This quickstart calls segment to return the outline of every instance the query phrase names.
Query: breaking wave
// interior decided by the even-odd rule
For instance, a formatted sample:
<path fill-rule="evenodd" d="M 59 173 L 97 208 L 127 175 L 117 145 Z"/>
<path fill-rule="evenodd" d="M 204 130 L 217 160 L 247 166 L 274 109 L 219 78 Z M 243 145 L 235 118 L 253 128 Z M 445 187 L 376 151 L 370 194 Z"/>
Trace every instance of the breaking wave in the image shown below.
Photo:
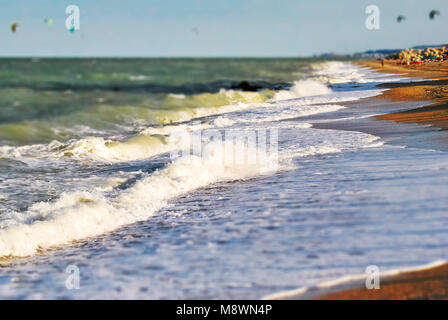
<path fill-rule="evenodd" d="M 174 151 L 189 149 L 191 140 L 179 139 L 179 132 L 187 136 L 199 131 L 216 130 L 227 128 L 238 130 L 278 130 L 282 133 L 278 143 L 278 157 L 262 157 L 255 163 L 248 164 L 221 161 L 222 145 L 216 142 L 206 144 L 201 155 L 185 156 L 163 166 L 152 173 L 144 173 L 133 183 L 126 185 L 126 179 L 121 175 L 117 185 L 109 188 L 97 187 L 61 192 L 56 200 L 37 202 L 22 210 L 4 212 L 0 217 L 0 257 L 28 256 L 53 247 L 105 233 L 134 222 L 146 220 L 167 203 L 177 197 L 216 182 L 244 179 L 293 168 L 293 158 L 335 153 L 367 147 L 374 147 L 380 144 L 377 137 L 357 132 L 312 129 L 309 123 L 289 120 L 296 118 L 343 109 L 343 102 L 378 94 L 378 90 L 367 90 L 356 92 L 333 92 L 325 82 L 309 79 L 295 82 L 289 90 L 250 92 L 223 90 L 217 93 L 192 95 L 171 94 L 164 97 L 164 107 L 154 110 L 142 107 L 121 107 L 105 106 L 94 108 L 86 115 L 82 115 L 89 125 L 98 125 L 91 130 L 103 130 L 114 133 L 108 136 L 82 136 L 92 131 L 72 128 L 77 137 L 63 141 L 50 135 L 48 142 L 18 146 L 0 146 L 0 157 L 21 161 L 28 166 L 35 164 L 45 167 L 50 162 L 65 161 L 63 167 L 72 159 L 114 162 L 139 160 Z M 261 154 L 258 148 L 248 147 L 244 154 Z M 111 125 L 118 130 L 110 131 Z M 127 187 L 118 187 L 122 182 Z M 79 124 L 79 117 L 74 123 Z"/>

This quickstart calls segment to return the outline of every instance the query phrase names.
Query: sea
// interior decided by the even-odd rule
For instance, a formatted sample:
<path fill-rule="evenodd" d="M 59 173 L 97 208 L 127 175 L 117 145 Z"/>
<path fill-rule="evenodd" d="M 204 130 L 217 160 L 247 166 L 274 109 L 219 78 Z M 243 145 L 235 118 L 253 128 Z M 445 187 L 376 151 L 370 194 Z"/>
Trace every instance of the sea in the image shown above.
<path fill-rule="evenodd" d="M 369 122 L 382 127 L 373 116 L 384 112 L 382 105 L 389 111 L 406 110 L 407 105 L 387 102 L 368 108 L 362 106 L 384 90 L 379 84 L 412 81 L 401 76 L 379 73 L 342 61 L 300 58 L 282 59 L 5 59 L 0 59 L 0 299 L 259 299 L 280 292 L 313 286 L 323 282 L 363 273 L 372 264 L 382 271 L 414 267 L 448 258 L 448 152 L 424 143 L 416 146 L 403 140 L 387 139 L 380 134 L 328 124 Z M 417 140 L 420 130 L 432 135 L 437 129 L 418 125 L 383 122 L 396 136 L 416 131 L 406 139 Z"/>

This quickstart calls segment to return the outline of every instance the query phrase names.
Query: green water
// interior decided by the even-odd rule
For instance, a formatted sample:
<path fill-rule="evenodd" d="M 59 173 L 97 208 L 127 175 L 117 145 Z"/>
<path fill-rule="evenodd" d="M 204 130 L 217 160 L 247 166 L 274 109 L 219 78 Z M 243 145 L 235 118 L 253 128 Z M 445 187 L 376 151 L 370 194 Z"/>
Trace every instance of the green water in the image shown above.
<path fill-rule="evenodd" d="M 212 108 L 244 102 L 262 102 L 272 97 L 273 89 L 286 86 L 293 81 L 303 78 L 319 60 L 307 59 L 0 59 L 0 145 L 23 145 L 49 142 L 54 140 L 61 141 L 88 136 L 115 136 L 122 137 L 141 126 L 170 123 L 184 120 L 196 116 L 196 110 L 203 108 Z M 236 85 L 242 81 L 247 81 L 260 87 L 257 92 L 246 92 L 231 89 Z"/>

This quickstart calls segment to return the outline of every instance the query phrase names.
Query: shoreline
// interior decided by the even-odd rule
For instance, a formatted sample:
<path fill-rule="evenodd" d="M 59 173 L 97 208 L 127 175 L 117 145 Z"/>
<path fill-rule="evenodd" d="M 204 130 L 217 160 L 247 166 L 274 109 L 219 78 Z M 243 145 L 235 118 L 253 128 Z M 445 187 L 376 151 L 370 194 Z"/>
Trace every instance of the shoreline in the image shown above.
<path fill-rule="evenodd" d="M 318 296 L 318 300 L 446 300 L 448 297 L 448 263 L 444 262 L 443 263 L 430 265 L 426 268 L 419 267 L 387 276 L 380 280 L 380 289 L 366 289 L 365 286 L 336 292 L 332 292 Z"/>
<path fill-rule="evenodd" d="M 418 65 L 397 65 L 395 61 L 386 60 L 383 68 L 379 61 L 364 61 L 354 63 L 357 65 L 370 68 L 374 72 L 381 72 L 392 73 L 409 77 L 416 77 L 422 79 L 435 79 L 430 81 L 426 81 L 384 84 L 379 86 L 388 89 L 380 95 L 376 97 L 379 99 L 386 99 L 393 102 L 414 101 L 430 101 L 430 103 L 421 107 L 404 111 L 379 115 L 376 119 L 407 123 L 415 123 L 428 125 L 444 130 L 448 130 L 448 61 L 438 62 L 434 62 Z"/>
<path fill-rule="evenodd" d="M 409 268 L 393 269 L 380 274 L 379 289 L 366 289 L 365 285 L 367 278 L 366 274 L 349 275 L 344 277 L 329 281 L 323 282 L 311 287 L 304 287 L 294 290 L 280 292 L 264 297 L 265 300 L 383 300 L 428 299 L 445 299 L 448 295 L 448 263 L 444 260 L 438 260 L 431 263 Z M 432 290 L 429 296 L 427 292 L 428 287 Z"/>
<path fill-rule="evenodd" d="M 387 127 L 400 127 L 400 123 L 407 124 L 411 130 L 416 129 L 415 133 L 406 132 L 410 138 L 411 146 L 419 147 L 418 142 L 412 141 L 420 133 L 427 133 L 427 138 L 420 141 L 421 146 L 435 146 L 438 142 L 440 147 L 435 149 L 448 151 L 448 61 L 428 63 L 421 65 L 397 65 L 395 61 L 385 61 L 384 68 L 379 61 L 362 61 L 353 63 L 359 66 L 369 68 L 374 72 L 382 72 L 418 78 L 424 80 L 415 82 L 385 83 L 377 86 L 388 90 L 371 99 L 382 105 L 396 105 L 405 109 L 391 112 L 383 111 L 367 124 L 366 128 L 357 129 L 366 132 L 376 131 L 372 127 L 384 127 L 379 132 L 387 131 Z M 364 282 L 348 288 L 340 288 L 332 292 L 318 294 L 310 298 L 321 300 L 382 300 L 435 299 L 448 299 L 448 264 L 446 261 L 438 265 L 422 269 L 420 267 L 394 275 L 389 276 L 381 282 L 381 287 L 378 291 L 365 289 Z M 413 103 L 421 104 L 412 108 Z M 297 295 L 294 299 L 301 299 Z"/>
<path fill-rule="evenodd" d="M 163 295 L 156 292 L 150 293 L 148 291 L 131 291 L 133 289 L 132 282 L 129 287 L 127 282 L 118 283 L 119 286 L 124 289 L 121 294 L 124 296 L 128 294 L 135 294 L 137 297 L 145 297 L 151 294 L 153 297 L 169 296 L 168 294 L 176 293 L 179 287 L 183 289 L 181 293 L 187 297 L 191 297 L 191 288 L 196 288 L 198 277 L 206 280 L 199 284 L 204 286 L 207 291 L 206 294 L 225 294 L 228 297 L 244 293 L 251 292 L 249 298 L 256 294 L 258 298 L 263 295 L 261 293 L 271 290 L 269 288 L 275 288 L 277 285 L 281 285 L 283 289 L 291 288 L 291 282 L 284 282 L 286 285 L 282 284 L 284 277 L 292 275 L 293 277 L 297 270 L 295 267 L 301 262 L 310 263 L 311 267 L 319 269 L 319 265 L 325 265 L 333 256 L 334 247 L 330 243 L 337 243 L 339 240 L 342 244 L 346 238 L 348 243 L 353 243 L 347 251 L 344 249 L 339 263 L 329 267 L 335 270 L 343 266 L 346 260 L 351 263 L 354 261 L 351 258 L 357 259 L 358 256 L 368 253 L 369 248 L 365 250 L 362 247 L 361 250 L 352 250 L 351 248 L 355 248 L 359 240 L 358 237 L 338 238 L 338 235 L 353 232 L 355 226 L 349 222 L 353 220 L 341 215 L 341 220 L 336 221 L 334 239 L 327 234 L 319 234 L 320 230 L 327 231 L 326 229 L 329 227 L 333 220 L 331 220 L 332 216 L 329 216 L 328 221 L 322 220 L 323 216 L 330 211 L 325 210 L 325 207 L 331 206 L 335 203 L 342 203 L 343 206 L 334 211 L 334 214 L 347 212 L 349 214 L 352 212 L 359 211 L 358 208 L 365 208 L 365 204 L 370 204 L 371 200 L 376 201 L 376 199 L 383 200 L 382 202 L 386 202 L 388 199 L 383 199 L 382 197 L 365 198 L 363 194 L 366 191 L 367 194 L 369 190 L 367 187 L 370 186 L 373 180 L 384 176 L 377 176 L 376 172 L 368 173 L 366 169 L 364 181 L 359 185 L 355 183 L 361 176 L 357 174 L 360 170 L 357 169 L 368 168 L 369 162 L 365 162 L 365 160 L 369 161 L 370 159 L 363 157 L 353 158 L 350 154 L 341 156 L 342 160 L 327 163 L 324 159 L 321 169 L 314 169 L 316 163 L 307 160 L 309 171 L 305 171 L 305 174 L 300 173 L 297 179 L 295 173 L 286 175 L 281 178 L 285 180 L 278 179 L 274 175 L 272 184 L 270 180 L 265 183 L 263 179 L 260 190 L 266 192 L 263 194 L 258 192 L 254 195 L 260 199 L 266 199 L 267 201 L 272 201 L 276 206 L 272 208 L 284 209 L 285 200 L 291 203 L 291 208 L 285 207 L 287 210 L 294 210 L 298 206 L 302 207 L 299 213 L 316 212 L 317 214 L 312 216 L 317 216 L 303 223 L 300 218 L 297 220 L 297 226 L 309 225 L 303 233 L 306 237 L 308 234 L 313 235 L 309 238 L 305 237 L 303 242 L 311 244 L 309 246 L 304 244 L 301 246 L 294 247 L 294 258 L 297 257 L 297 260 L 290 259 L 289 255 L 292 253 L 290 244 L 298 240 L 301 242 L 302 238 L 298 239 L 296 235 L 298 229 L 292 224 L 291 229 L 288 228 L 276 228 L 269 229 L 269 236 L 273 238 L 266 238 L 265 233 L 260 233 L 260 240 L 278 240 L 280 245 L 273 246 L 272 254 L 269 250 L 263 251 L 263 256 L 257 261 L 255 258 L 254 261 L 260 264 L 266 270 L 268 276 L 272 266 L 269 261 L 276 261 L 275 258 L 279 258 L 281 268 L 278 267 L 278 263 L 274 265 L 276 272 L 273 274 L 273 280 L 271 282 L 274 285 L 270 287 L 265 283 L 257 285 L 258 275 L 254 282 L 255 286 L 237 286 L 234 292 L 232 287 L 224 287 L 214 284 L 216 281 L 219 281 L 221 276 L 210 271 L 211 269 L 204 268 L 201 261 L 198 262 L 193 258 L 189 260 L 180 255 L 175 258 L 181 259 L 185 263 L 185 269 L 180 270 L 200 270 L 194 278 L 188 278 L 189 276 L 178 280 L 172 288 L 168 288 L 163 292 Z M 151 268 L 149 272 L 144 274 L 135 273 L 133 280 L 140 285 L 152 285 L 151 282 L 155 282 L 156 289 L 158 284 L 157 281 L 160 270 L 169 270 L 172 261 L 169 260 L 173 256 L 171 250 L 152 251 L 146 248 L 152 248 L 152 242 L 155 241 L 150 239 L 146 243 L 145 240 L 148 233 L 161 234 L 166 239 L 173 242 L 185 240 L 179 236 L 179 231 L 176 228 L 166 229 L 164 224 L 159 227 L 157 216 L 153 222 L 151 217 L 150 230 L 146 222 L 142 224 L 135 223 L 129 228 L 121 226 L 116 230 L 105 233 L 104 235 L 93 235 L 92 237 L 99 238 L 94 241 L 90 238 L 83 238 L 80 242 L 88 242 L 86 246 L 75 244 L 72 248 L 71 244 L 68 246 L 63 243 L 64 250 L 57 248 L 58 252 L 56 254 L 47 255 L 35 259 L 21 259 L 18 262 L 11 263 L 6 269 L 8 274 L 1 288 L 6 293 L 18 297 L 31 298 L 35 293 L 32 283 L 28 288 L 26 280 L 16 280 L 21 278 L 13 276 L 18 275 L 28 268 L 30 271 L 32 268 L 37 280 L 42 281 L 42 285 L 47 285 L 50 290 L 46 294 L 58 297 L 59 292 L 53 289 L 51 272 L 59 276 L 59 271 L 66 267 L 65 261 L 67 257 L 83 257 L 95 256 L 98 248 L 110 248 L 110 251 L 114 254 L 101 257 L 97 264 L 114 267 L 110 271 L 111 276 L 108 279 L 106 276 L 99 281 L 115 281 L 113 274 L 118 272 L 124 272 L 125 270 L 122 267 L 122 261 L 126 261 L 136 265 L 135 270 L 143 269 L 146 265 L 142 264 L 139 266 L 139 261 L 152 261 L 152 259 L 163 259 L 168 256 L 168 263 L 162 266 L 157 266 L 158 268 Z M 364 131 L 365 129 L 380 132 L 380 134 L 374 134 L 379 136 L 387 135 L 388 139 L 396 139 L 417 130 L 422 130 L 417 132 L 422 132 L 424 134 L 431 133 L 437 130 L 416 124 L 405 123 L 404 125 L 396 122 L 382 121 L 375 119 L 374 114 L 385 113 L 385 112 L 395 112 L 403 108 L 417 108 L 428 102 L 417 101 L 400 102 L 389 102 L 388 99 L 379 99 L 371 96 L 369 98 L 340 103 L 348 106 L 345 108 L 341 108 L 338 113 L 315 113 L 307 117 L 298 116 L 301 122 L 306 119 L 313 119 L 317 121 L 321 121 L 319 125 L 315 125 L 315 128 L 326 125 L 336 126 L 338 125 L 342 127 L 342 130 Z M 343 149 L 345 145 L 349 146 L 358 145 L 357 140 L 352 140 L 351 137 L 345 138 L 345 133 L 340 132 L 328 132 L 328 134 L 314 130 L 312 132 L 304 130 L 302 134 L 292 135 L 287 137 L 293 137 L 289 140 L 294 141 L 299 141 L 301 145 L 315 147 L 317 142 L 319 144 L 321 141 L 329 141 L 328 146 L 342 146 Z M 120 294 L 107 288 L 101 291 L 103 284 L 101 282 L 96 282 L 94 277 L 88 278 L 89 274 L 88 271 L 86 273 L 87 279 L 94 280 L 93 285 L 86 290 L 83 290 L 83 296 L 88 297 L 93 294 L 97 296 Z M 231 241 L 228 247 L 224 247 L 226 242 L 220 243 L 221 248 L 224 248 L 217 256 L 209 256 L 212 266 L 215 262 L 219 263 L 222 256 L 225 256 L 228 251 L 230 254 L 238 253 L 239 249 L 242 254 L 247 253 L 248 247 L 237 245 L 237 252 Z M 403 256 L 403 259 L 400 257 L 399 261 L 395 261 L 385 266 L 384 271 L 387 267 L 402 267 L 402 266 L 412 265 L 409 261 L 414 261 L 415 265 L 428 261 L 425 259 L 409 259 L 406 251 L 406 246 L 400 246 L 399 248 L 403 248 L 404 252 L 400 250 Z M 339 276 L 344 274 L 355 274 L 359 272 L 363 272 L 364 262 L 367 264 L 371 262 L 369 258 L 360 257 L 360 263 L 357 264 L 362 266 L 360 269 L 352 267 L 355 265 L 354 263 L 349 267 L 350 269 L 342 269 L 342 272 L 337 271 L 337 273 L 325 273 L 325 277 L 337 274 Z M 210 193 L 206 192 L 202 195 L 201 191 L 193 195 L 195 201 L 214 203 L 221 205 L 221 195 L 218 194 L 216 198 L 210 196 Z M 132 233 L 133 237 L 128 240 L 127 238 L 124 239 L 127 241 L 123 242 L 123 246 L 131 248 L 125 255 L 121 256 L 121 251 L 111 251 L 116 248 L 116 238 L 122 238 L 128 234 Z M 190 240 L 195 241 L 195 237 L 198 233 L 197 229 L 189 229 L 190 225 L 195 226 L 196 215 L 192 215 L 192 220 L 185 220 L 182 225 L 185 227 L 185 231 L 191 234 Z M 274 193 L 281 194 L 285 188 L 291 187 L 291 190 L 298 193 L 293 194 L 287 198 L 282 196 L 276 202 L 277 199 L 271 199 L 271 194 Z M 369 212 L 369 217 L 375 219 L 377 218 L 377 214 L 382 208 L 387 208 L 383 211 L 388 212 L 392 206 L 383 207 L 383 204 L 380 202 Z M 179 201 L 178 207 L 175 207 L 175 210 L 183 210 L 192 208 L 191 211 L 196 212 L 195 207 L 190 207 L 189 197 L 183 202 L 183 200 Z M 233 203 L 229 196 L 230 201 L 225 204 L 228 205 L 231 211 L 239 212 L 241 210 L 240 199 L 235 199 Z M 278 220 L 281 216 L 280 213 L 274 222 L 282 227 L 284 225 L 288 226 L 291 222 L 296 223 L 295 221 L 291 221 L 289 211 L 284 220 Z M 314 257 L 311 253 L 314 253 L 316 247 L 314 243 L 314 232 L 317 231 L 317 235 L 324 244 Z M 123 184 L 126 196 L 132 193 L 129 190 L 132 187 L 135 180 L 133 175 L 129 176 L 126 174 L 125 178 L 130 181 L 131 184 Z M 159 159 L 153 162 L 141 162 L 145 175 L 153 165 L 160 166 Z M 384 193 L 389 191 L 394 192 L 396 190 L 388 188 L 388 184 L 378 184 L 379 187 L 375 189 Z M 241 188 L 229 189 L 230 194 L 234 193 L 233 190 L 244 192 L 245 190 L 252 190 L 252 185 L 245 185 Z M 321 198 L 321 194 L 325 195 L 325 191 L 329 190 L 331 193 L 333 190 L 338 193 L 336 197 Z M 146 259 L 134 260 L 135 249 L 142 248 L 141 254 Z M 390 172 L 400 172 L 402 161 L 396 161 L 397 163 L 389 168 L 393 168 Z M 373 229 L 369 235 L 375 237 L 378 233 L 375 233 L 377 230 L 382 231 L 382 226 L 387 226 L 387 220 L 379 226 L 378 229 Z M 232 275 L 227 278 L 235 281 L 236 283 L 241 280 L 247 281 L 247 278 L 242 278 L 240 274 L 233 275 L 233 278 L 230 278 Z M 301 136 L 305 136 L 309 132 L 317 137 L 310 140 L 300 140 Z M 347 182 L 345 177 L 352 177 L 354 185 L 350 185 L 346 189 L 345 186 L 341 188 L 339 186 L 345 185 Z M 229 265 L 232 267 L 236 264 L 236 267 L 241 265 L 247 269 L 243 260 L 236 261 Z M 140 169 L 138 166 L 140 163 L 136 164 L 133 160 L 129 160 L 131 167 L 131 170 Z M 304 181 L 307 184 L 305 189 L 297 189 L 297 192 L 294 187 Z M 84 208 L 85 202 L 84 194 L 82 198 L 75 198 L 76 203 L 79 203 Z M 361 224 L 355 225 L 360 235 L 364 234 L 365 230 Z M 228 221 L 232 226 L 234 221 L 237 221 L 233 214 L 228 220 L 222 219 L 223 223 Z M 95 270 L 95 264 L 84 264 L 86 270 Z M 397 252 L 396 246 L 389 248 L 389 255 L 392 256 Z M 344 139 L 343 143 L 339 143 L 339 139 L 335 140 L 334 144 L 332 138 L 334 133 L 336 139 L 339 134 L 341 134 L 341 139 Z M 171 217 L 172 212 L 178 212 L 169 207 L 163 213 L 168 213 L 168 217 Z M 442 256 L 445 253 L 442 251 L 442 254 L 427 254 L 428 259 L 433 257 Z M 137 196 L 130 198 L 134 204 L 138 204 L 140 198 Z M 384 165 L 381 163 L 384 159 L 379 157 L 372 158 L 376 161 L 379 160 L 378 167 Z M 122 170 L 123 164 L 119 164 L 117 167 L 108 166 L 108 170 L 111 168 L 114 169 Z M 251 210 L 254 208 L 257 210 L 258 204 L 255 198 L 252 207 L 248 207 Z M 238 228 L 232 236 L 241 237 L 242 234 Z M 208 246 L 198 247 L 198 252 L 206 252 L 201 250 L 209 250 Z M 121 199 L 121 184 L 117 187 L 119 194 L 115 199 Z M 143 240 L 138 244 L 140 246 L 137 248 L 135 246 L 135 240 L 137 237 Z M 229 230 L 223 229 L 222 237 L 228 237 Z M 29 267 L 16 267 L 25 260 Z M 115 171 L 110 171 L 111 175 L 106 177 L 116 178 Z M 397 227 L 401 226 L 403 219 L 397 219 Z M 381 279 L 382 286 L 385 288 L 387 284 L 385 279 Z M 389 236 L 384 238 L 385 244 L 387 240 L 397 240 Z M 316 176 L 314 181 L 307 181 L 307 177 Z M 222 215 L 224 218 L 227 217 L 227 209 L 223 210 Z M 272 119 L 272 114 L 269 113 L 263 119 Z M 254 257 L 258 258 L 257 250 L 248 250 L 254 252 Z M 238 119 L 245 119 L 243 115 L 237 113 Z M 196 192 L 195 189 L 186 189 L 186 187 L 183 190 Z M 400 206 L 400 202 L 394 202 L 396 208 Z M 361 286 L 365 281 L 362 280 L 365 275 L 361 275 Z M 402 198 L 403 201 L 410 198 L 410 195 Z M 221 235 L 218 231 L 222 231 L 218 229 L 216 232 L 220 237 L 215 238 L 220 239 Z M 51 262 L 51 269 L 47 267 L 47 262 Z M 70 293 L 64 293 L 64 297 L 70 297 Z M 386 150 L 380 154 L 387 157 Z M 371 90 L 378 95 L 380 90 Z M 384 171 L 385 177 L 389 176 L 389 172 Z M 257 242 L 251 240 L 256 249 Z M 79 210 L 78 204 L 74 207 L 74 210 Z M 243 224 L 243 231 L 249 229 Z M 205 286 L 211 281 L 212 286 L 208 287 Z M 341 175 L 333 179 L 333 174 Z M 364 216 L 360 221 L 364 221 L 368 217 Z M 356 170 L 351 169 L 353 159 L 354 167 Z M 244 211 L 241 211 L 244 214 L 241 217 L 245 222 Z M 397 157 L 398 160 L 402 160 L 399 153 Z M 121 248 L 122 245 L 120 242 L 118 246 L 118 250 Z M 284 103 L 289 108 L 290 102 Z M 127 167 L 130 165 L 127 162 L 123 165 Z M 173 215 L 173 219 L 178 220 L 176 215 Z M 261 204 L 261 209 L 264 210 L 264 204 Z M 369 243 L 369 239 L 366 236 L 366 243 Z M 160 214 L 165 222 L 164 214 Z M 268 261 L 269 264 L 264 265 L 264 261 Z M 295 200 L 298 199 L 299 202 L 297 206 Z M 354 276 L 347 277 L 348 279 L 353 279 Z M 289 124 L 286 124 L 285 128 L 289 128 Z M 365 126 L 361 128 L 356 128 L 356 126 Z M 366 145 L 360 142 L 359 145 L 362 146 Z M 414 230 L 413 227 L 409 231 L 411 233 Z M 310 259 L 323 259 L 320 261 Z M 327 172 L 326 167 L 331 167 Z M 186 198 L 183 196 L 178 197 L 182 199 Z M 301 201 L 302 196 L 306 201 Z M 87 206 L 90 208 L 92 206 L 90 203 Z M 69 221 L 72 226 L 74 221 Z M 186 186 L 190 186 L 190 180 Z M 208 228 L 208 225 L 204 225 L 204 228 Z M 382 273 L 386 277 L 387 272 Z M 333 159 L 338 157 L 329 156 Z M 431 206 L 431 208 L 437 208 L 436 206 Z M 44 278 L 39 275 L 48 276 Z M 347 164 L 347 168 L 344 169 L 344 166 Z M 91 175 L 90 171 L 85 172 Z M 255 182 L 258 188 L 258 181 Z M 276 185 L 279 186 L 279 189 L 276 189 Z M 241 198 L 246 201 L 248 198 Z M 281 280 L 276 283 L 274 280 Z M 356 195 L 352 197 L 354 191 Z M 96 198 L 92 196 L 94 202 Z M 105 201 L 110 199 L 105 197 Z M 127 207 L 126 202 L 123 207 Z M 444 249 L 438 250 L 436 252 L 439 252 Z M 319 189 L 316 189 L 316 186 L 319 186 Z M 422 239 L 418 238 L 420 243 Z M 328 241 L 330 245 L 325 244 Z M 73 262 L 76 265 L 76 259 Z M 307 277 L 306 270 L 304 274 Z M 248 120 L 252 120 L 252 116 Z M 120 179 L 122 177 L 120 171 Z M 282 182 L 286 182 L 285 186 Z M 221 190 L 221 186 L 217 186 Z M 109 210 L 107 206 L 105 210 Z M 198 211 L 199 215 L 202 211 Z M 262 220 L 264 216 L 260 216 Z M 319 208 L 324 208 L 320 211 Z M 323 299 L 326 296 L 322 295 Z M 335 124 L 334 120 L 338 122 Z M 356 270 L 351 272 L 349 270 Z M 93 271 L 91 274 L 95 275 Z M 153 290 L 153 291 L 160 291 L 160 290 Z M 200 292 L 198 294 L 205 294 Z M 256 111 L 262 113 L 262 111 Z M 412 164 L 412 160 L 409 163 Z M 102 204 L 103 198 L 100 204 Z M 333 214 L 333 210 L 330 213 Z M 218 214 L 222 213 L 218 211 Z M 218 215 L 218 218 L 222 218 Z M 406 215 L 402 216 L 406 218 Z M 413 234 L 419 234 L 414 232 Z M 430 245 L 432 242 L 428 242 Z M 41 253 L 39 250 L 37 253 Z M 284 256 L 285 260 L 282 260 Z M 423 166 L 422 169 L 426 168 Z M 358 197 L 357 194 L 361 195 Z M 105 215 L 106 218 L 109 216 Z M 284 119 L 289 120 L 289 118 Z M 195 176 L 201 178 L 197 175 Z M 319 277 L 314 278 L 319 279 Z M 320 109 L 320 106 L 317 109 Z M 426 173 L 426 170 L 423 170 Z"/>
<path fill-rule="evenodd" d="M 366 117 L 359 117 L 355 120 L 334 121 L 323 123 L 310 121 L 314 128 L 358 131 L 379 136 L 388 144 L 417 148 L 437 150 L 448 152 L 448 61 L 443 62 L 446 68 L 446 74 L 436 73 L 432 70 L 426 71 L 413 71 L 414 66 L 395 66 L 387 67 L 391 62 L 386 63 L 385 68 L 381 68 L 380 61 L 362 61 L 353 64 L 369 68 L 374 72 L 383 72 L 419 78 L 416 82 L 407 81 L 377 84 L 377 88 L 387 89 L 377 96 L 343 104 L 354 115 L 361 115 L 366 112 L 377 115 Z M 264 298 L 267 299 L 287 299 L 340 300 L 396 300 L 419 299 L 448 299 L 448 261 L 421 266 L 392 270 L 383 274 L 380 290 L 370 290 L 365 287 L 366 275 L 351 275 L 331 281 L 318 284 L 309 288 L 300 288 L 290 291 L 275 293 Z M 433 69 L 432 62 L 422 66 Z M 406 67 L 412 67 L 411 72 Z"/>

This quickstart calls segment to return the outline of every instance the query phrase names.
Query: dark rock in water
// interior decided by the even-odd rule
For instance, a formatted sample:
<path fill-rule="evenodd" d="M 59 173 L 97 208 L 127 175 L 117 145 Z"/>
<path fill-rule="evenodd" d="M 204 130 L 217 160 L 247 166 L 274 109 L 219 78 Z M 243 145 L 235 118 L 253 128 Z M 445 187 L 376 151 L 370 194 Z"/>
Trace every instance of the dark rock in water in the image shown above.
<path fill-rule="evenodd" d="M 258 91 L 258 90 L 263 88 L 263 86 L 256 84 L 251 84 L 247 81 L 241 81 L 240 83 L 232 85 L 231 88 L 232 89 L 239 89 L 243 91 Z"/>

